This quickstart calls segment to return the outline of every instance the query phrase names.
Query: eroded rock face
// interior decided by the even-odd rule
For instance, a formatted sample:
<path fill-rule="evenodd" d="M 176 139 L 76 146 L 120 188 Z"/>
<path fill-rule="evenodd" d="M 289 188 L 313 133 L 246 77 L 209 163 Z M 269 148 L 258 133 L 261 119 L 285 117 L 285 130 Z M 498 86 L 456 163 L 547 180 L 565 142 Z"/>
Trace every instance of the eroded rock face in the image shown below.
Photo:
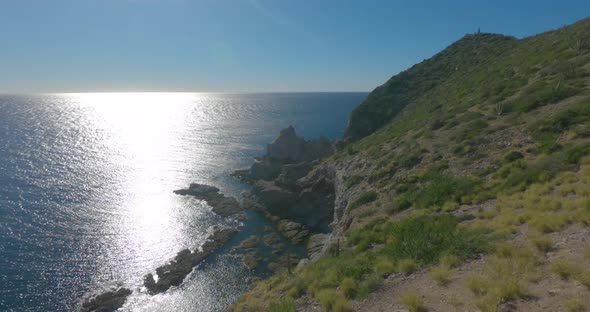
<path fill-rule="evenodd" d="M 205 201 L 212 207 L 212 211 L 217 214 L 225 217 L 238 214 L 243 214 L 243 210 L 237 200 L 232 197 L 227 197 L 219 192 L 218 187 L 195 183 L 191 183 L 188 189 L 175 190 L 174 193 L 180 195 L 189 195 Z"/>
<path fill-rule="evenodd" d="M 122 287 L 117 287 L 93 297 L 89 298 L 83 302 L 80 310 L 83 312 L 110 312 L 115 311 L 122 307 L 126 301 L 127 297 L 133 292 L 130 289 Z"/>
<path fill-rule="evenodd" d="M 334 186 L 330 175 L 314 174 L 298 180 L 296 184 L 285 186 L 281 185 L 275 181 L 256 181 L 250 195 L 246 196 L 249 206 L 259 211 L 266 211 L 272 215 L 285 219 L 289 219 L 305 225 L 311 229 L 316 231 L 325 232 L 329 230 L 329 225 L 332 221 L 334 213 Z"/>
<path fill-rule="evenodd" d="M 144 278 L 144 285 L 151 294 L 161 293 L 167 290 L 171 287 L 180 285 L 184 279 L 192 270 L 196 266 L 204 259 L 216 250 L 221 247 L 235 235 L 239 231 L 234 228 L 228 228 L 224 229 L 217 229 L 214 232 L 203 245 L 200 250 L 191 251 L 187 249 L 180 251 L 173 260 L 166 264 L 157 268 L 156 273 L 158 278 L 157 282 L 152 273 L 147 274 Z"/>
<path fill-rule="evenodd" d="M 319 259 L 323 254 L 323 250 L 327 240 L 329 239 L 329 234 L 320 233 L 310 236 L 307 247 L 307 253 L 309 258 L 313 260 Z"/>

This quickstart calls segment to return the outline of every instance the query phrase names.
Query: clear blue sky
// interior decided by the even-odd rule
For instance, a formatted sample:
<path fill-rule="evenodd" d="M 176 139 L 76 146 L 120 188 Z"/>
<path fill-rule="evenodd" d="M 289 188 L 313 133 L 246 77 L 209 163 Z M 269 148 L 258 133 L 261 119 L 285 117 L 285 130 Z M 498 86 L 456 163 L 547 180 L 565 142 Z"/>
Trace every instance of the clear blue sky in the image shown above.
<path fill-rule="evenodd" d="M 505 0 L 497 1 L 433 1 L 261 0 L 0 0 L 0 93 L 40 92 L 121 91 L 219 91 L 242 92 L 271 91 L 369 91 L 396 73 L 436 53 L 467 33 L 480 30 L 524 37 L 572 23 L 590 14 L 590 1 Z"/>

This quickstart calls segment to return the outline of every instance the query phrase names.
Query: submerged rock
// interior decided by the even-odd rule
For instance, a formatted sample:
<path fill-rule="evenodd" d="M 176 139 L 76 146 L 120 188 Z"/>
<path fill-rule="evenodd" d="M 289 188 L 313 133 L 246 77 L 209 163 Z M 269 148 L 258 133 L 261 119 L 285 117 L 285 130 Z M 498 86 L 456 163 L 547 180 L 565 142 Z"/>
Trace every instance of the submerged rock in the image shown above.
<path fill-rule="evenodd" d="M 191 251 L 187 249 L 178 252 L 174 259 L 167 264 L 156 268 L 157 282 L 152 272 L 144 276 L 144 285 L 151 294 L 161 293 L 167 290 L 171 287 L 180 285 L 184 279 L 192 270 L 196 266 L 203 260 L 217 249 L 224 245 L 228 241 L 239 231 L 234 228 L 228 228 L 224 229 L 219 229 L 214 232 L 203 245 L 200 250 Z"/>
<path fill-rule="evenodd" d="M 264 235 L 262 241 L 263 239 L 264 244 L 268 246 L 272 246 L 279 242 L 280 240 L 279 235 L 275 232 L 271 232 Z"/>
<path fill-rule="evenodd" d="M 83 302 L 80 310 L 83 312 L 110 312 L 115 311 L 122 307 L 126 301 L 127 297 L 133 292 L 130 289 L 122 287 L 118 287 L 87 299 Z"/>
<path fill-rule="evenodd" d="M 255 236 L 253 235 L 246 239 L 240 243 L 240 247 L 244 249 L 253 249 L 257 247 L 259 243 L 259 239 Z"/>
<path fill-rule="evenodd" d="M 174 193 L 180 195 L 189 195 L 205 201 L 212 207 L 212 211 L 217 214 L 225 217 L 237 214 L 244 214 L 243 210 L 237 200 L 232 197 L 227 197 L 219 192 L 218 187 L 195 183 L 191 183 L 188 189 L 175 190 Z"/>
<path fill-rule="evenodd" d="M 254 253 L 252 253 L 244 255 L 243 259 L 243 263 L 251 270 L 255 269 L 260 264 L 261 260 L 261 259 L 258 255 Z"/>

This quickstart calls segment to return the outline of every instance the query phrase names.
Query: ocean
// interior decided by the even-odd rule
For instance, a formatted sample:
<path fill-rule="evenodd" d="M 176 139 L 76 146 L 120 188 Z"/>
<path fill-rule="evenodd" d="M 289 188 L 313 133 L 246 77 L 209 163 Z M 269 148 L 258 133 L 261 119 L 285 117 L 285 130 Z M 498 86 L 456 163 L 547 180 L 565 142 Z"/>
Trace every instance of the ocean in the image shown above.
<path fill-rule="evenodd" d="M 293 125 L 299 134 L 307 138 L 341 137 L 346 126 L 348 113 L 366 97 L 368 93 L 289 93 L 255 94 L 189 93 L 90 93 L 84 94 L 0 95 L 0 311 L 71 311 L 82 297 L 114 283 L 120 283 L 134 290 L 122 311 L 224 311 L 245 289 L 252 278 L 266 274 L 263 270 L 248 271 L 238 258 L 225 252 L 244 238 L 260 230 L 266 220 L 250 211 L 248 220 L 240 223 L 214 215 L 206 205 L 192 198 L 175 195 L 171 192 L 195 182 L 218 186 L 226 195 L 237 196 L 249 186 L 229 176 L 233 170 L 248 167 L 256 156 L 263 154 L 267 143 L 271 142 L 282 128 Z M 243 231 L 221 250 L 210 257 L 188 276 L 180 287 L 152 297 L 139 291 L 144 275 L 170 260 L 182 249 L 201 246 L 213 226 L 241 226 Z"/>

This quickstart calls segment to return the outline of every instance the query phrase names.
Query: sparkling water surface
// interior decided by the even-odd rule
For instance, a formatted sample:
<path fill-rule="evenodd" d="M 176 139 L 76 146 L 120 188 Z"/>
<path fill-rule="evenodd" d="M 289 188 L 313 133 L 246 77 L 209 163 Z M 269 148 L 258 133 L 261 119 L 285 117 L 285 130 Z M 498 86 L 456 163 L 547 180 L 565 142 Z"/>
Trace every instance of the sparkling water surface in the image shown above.
<path fill-rule="evenodd" d="M 249 166 L 253 157 L 264 153 L 265 144 L 275 138 L 279 130 L 291 124 L 306 138 L 325 136 L 336 138 L 342 135 L 349 112 L 366 97 L 366 93 L 205 94 L 200 93 L 101 93 L 97 94 L 0 95 L 0 311 L 68 311 L 74 309 L 81 297 L 118 281 L 135 290 L 140 288 L 143 275 L 170 260 L 180 249 L 198 247 L 211 231 L 212 226 L 243 226 L 243 231 L 218 253 L 208 259 L 187 277 L 180 287 L 152 297 L 136 290 L 122 310 L 129 311 L 222 311 L 244 291 L 248 281 L 257 273 L 246 270 L 239 259 L 223 252 L 263 226 L 264 220 L 250 212 L 250 219 L 241 224 L 214 215 L 206 205 L 196 199 L 174 195 L 171 190 L 185 187 L 193 181 L 219 186 L 225 194 L 236 196 L 247 187 L 229 176 L 232 170 Z"/>

